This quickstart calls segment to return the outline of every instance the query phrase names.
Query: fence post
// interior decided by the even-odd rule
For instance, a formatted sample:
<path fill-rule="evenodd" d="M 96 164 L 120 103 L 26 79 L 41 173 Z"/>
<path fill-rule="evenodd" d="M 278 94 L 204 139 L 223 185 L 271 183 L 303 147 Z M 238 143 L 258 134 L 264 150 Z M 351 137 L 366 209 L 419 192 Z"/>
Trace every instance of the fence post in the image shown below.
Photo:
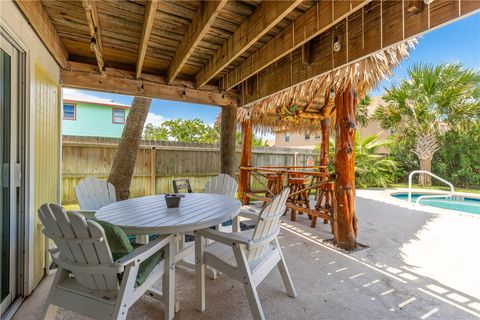
<path fill-rule="evenodd" d="M 153 147 L 150 149 L 151 157 L 151 195 L 155 195 L 156 193 L 156 149 L 157 148 Z"/>

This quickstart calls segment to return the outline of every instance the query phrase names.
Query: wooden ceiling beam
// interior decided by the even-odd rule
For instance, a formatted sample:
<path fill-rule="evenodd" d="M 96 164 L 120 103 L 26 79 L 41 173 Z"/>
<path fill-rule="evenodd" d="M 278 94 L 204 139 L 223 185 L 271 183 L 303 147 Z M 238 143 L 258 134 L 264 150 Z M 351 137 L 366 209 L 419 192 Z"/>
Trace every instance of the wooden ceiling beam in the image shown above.
<path fill-rule="evenodd" d="M 66 66 L 69 55 L 60 38 L 54 26 L 42 4 L 41 1 L 21 0 L 16 0 L 15 2 L 25 16 L 32 27 L 55 60 L 62 67 Z"/>
<path fill-rule="evenodd" d="M 66 69 L 62 69 L 60 75 L 62 85 L 67 87 L 124 94 L 134 96 L 142 96 L 154 98 L 186 102 L 218 106 L 238 106 L 239 102 L 239 98 L 236 92 L 219 91 L 218 87 L 208 86 L 201 89 L 196 89 L 194 82 L 180 81 L 176 81 L 172 84 L 168 84 L 166 77 L 143 74 L 141 79 L 136 79 L 136 72 L 110 68 L 106 68 L 104 77 L 96 72 L 96 66 L 82 63 L 68 62 Z"/>
<path fill-rule="evenodd" d="M 137 60 L 136 67 L 136 76 L 138 79 L 141 75 L 144 61 L 148 45 L 150 35 L 152 30 L 155 17 L 155 12 L 156 14 L 158 4 L 158 0 L 152 0 L 146 2 L 145 7 L 143 27 L 141 36 L 140 41 Z"/>
<path fill-rule="evenodd" d="M 241 63 L 226 74 L 223 82 L 226 89 L 230 89 L 257 73 L 276 61 L 287 55 L 294 50 L 300 47 L 316 36 L 327 30 L 343 19 L 371 2 L 371 0 L 354 0 L 352 1 L 319 1 L 304 14 L 296 19 L 292 25 L 274 37 Z"/>
<path fill-rule="evenodd" d="M 263 36 L 267 33 L 303 1 L 301 0 L 290 0 L 286 1 L 262 1 L 252 15 L 247 18 L 224 44 L 215 53 L 201 70 L 196 75 L 197 86 L 200 87 L 206 84 L 227 66 L 231 63 L 249 48 Z"/>
<path fill-rule="evenodd" d="M 301 47 L 296 49 L 288 56 L 269 66 L 260 72 L 241 83 L 242 105 L 255 102 L 318 76 L 338 69 L 348 64 L 354 63 L 372 54 L 388 48 L 401 42 L 423 34 L 433 29 L 439 28 L 460 18 L 480 11 L 480 0 L 436 1 L 424 6 L 423 10 L 411 12 L 406 1 L 385 1 L 375 0 L 370 4 L 346 18 L 310 41 L 310 63 L 305 65 Z M 338 40 L 339 45 L 335 51 L 333 43 Z M 249 91 L 248 88 L 256 88 Z"/>
<path fill-rule="evenodd" d="M 91 38 L 90 48 L 95 54 L 100 74 L 103 73 L 105 68 L 105 63 L 103 57 L 103 47 L 98 19 L 96 4 L 95 0 L 82 0 L 83 8 L 84 6 L 86 18 Z"/>
<path fill-rule="evenodd" d="M 219 1 L 203 1 L 200 9 L 196 16 L 194 17 L 177 49 L 174 57 L 168 70 L 168 81 L 170 84 L 174 80 L 198 45 L 213 23 L 215 19 L 226 4 L 228 0 L 223 0 Z"/>

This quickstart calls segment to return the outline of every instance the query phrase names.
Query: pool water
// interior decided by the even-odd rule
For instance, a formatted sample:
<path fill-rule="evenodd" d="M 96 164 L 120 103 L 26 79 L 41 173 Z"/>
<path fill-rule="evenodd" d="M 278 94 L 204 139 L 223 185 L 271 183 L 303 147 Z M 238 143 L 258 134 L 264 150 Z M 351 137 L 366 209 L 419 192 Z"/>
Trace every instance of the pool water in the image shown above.
<path fill-rule="evenodd" d="M 480 199 L 471 198 L 458 196 L 453 196 L 449 198 L 429 198 L 420 200 L 420 205 L 426 205 L 441 208 L 476 214 L 480 214 Z M 398 199 L 408 201 L 408 193 L 396 193 L 391 195 Z M 423 195 L 431 195 L 429 194 L 412 193 L 412 203 L 415 203 L 418 198 Z"/>

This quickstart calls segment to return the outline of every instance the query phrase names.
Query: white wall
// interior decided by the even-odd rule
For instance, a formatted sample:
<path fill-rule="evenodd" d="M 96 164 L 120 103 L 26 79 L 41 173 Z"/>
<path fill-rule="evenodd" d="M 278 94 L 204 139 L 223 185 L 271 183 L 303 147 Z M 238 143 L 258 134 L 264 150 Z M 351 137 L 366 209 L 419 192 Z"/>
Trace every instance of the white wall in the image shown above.
<path fill-rule="evenodd" d="M 59 83 L 60 77 L 59 67 L 48 51 L 29 24 L 14 2 L 10 0 L 0 0 L 0 25 L 18 44 L 26 54 L 26 125 L 27 147 L 27 201 L 26 207 L 28 218 L 27 243 L 26 268 L 25 273 L 29 275 L 25 288 L 27 295 L 34 289 L 33 276 L 33 239 L 34 217 L 37 209 L 33 207 L 34 183 L 34 150 L 33 141 L 35 141 L 33 135 L 35 131 L 35 113 L 36 109 L 35 92 L 34 69 L 36 64 L 40 64 L 54 81 Z"/>

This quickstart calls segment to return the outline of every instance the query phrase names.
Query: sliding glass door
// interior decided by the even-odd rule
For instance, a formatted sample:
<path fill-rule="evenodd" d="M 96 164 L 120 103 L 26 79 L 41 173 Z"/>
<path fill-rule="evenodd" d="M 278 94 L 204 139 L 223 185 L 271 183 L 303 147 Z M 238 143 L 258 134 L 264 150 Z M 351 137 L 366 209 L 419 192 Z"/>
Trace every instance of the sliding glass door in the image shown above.
<path fill-rule="evenodd" d="M 2 317 L 17 295 L 18 281 L 18 268 L 17 217 L 18 194 L 20 185 L 18 180 L 19 176 L 18 155 L 18 95 L 20 83 L 18 78 L 19 68 L 19 52 L 4 36 L 0 35 L 1 44 L 0 53 L 0 229 L 1 233 L 0 238 L 0 285 L 1 313 Z"/>

